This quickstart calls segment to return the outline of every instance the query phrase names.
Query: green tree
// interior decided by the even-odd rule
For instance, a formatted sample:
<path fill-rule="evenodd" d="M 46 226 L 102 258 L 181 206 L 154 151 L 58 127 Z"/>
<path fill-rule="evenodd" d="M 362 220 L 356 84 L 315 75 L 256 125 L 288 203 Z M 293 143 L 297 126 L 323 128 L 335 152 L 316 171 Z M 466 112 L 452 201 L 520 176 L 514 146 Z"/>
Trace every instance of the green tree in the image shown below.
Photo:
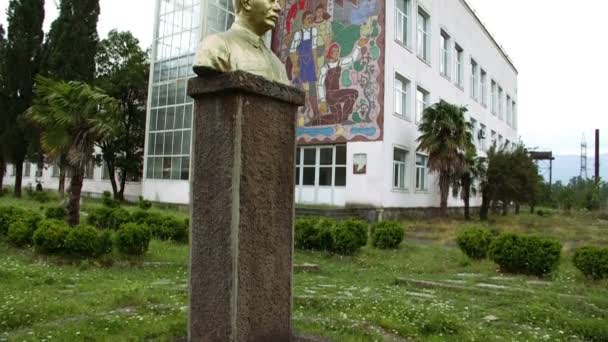
<path fill-rule="evenodd" d="M 438 180 L 440 191 L 440 210 L 443 217 L 447 216 L 447 203 L 450 185 L 454 184 L 457 177 L 461 174 L 464 167 L 464 156 L 467 151 L 475 149 L 472 140 L 472 124 L 466 121 L 464 113 L 468 110 L 464 107 L 458 107 L 443 100 L 425 109 L 419 128 L 421 135 L 417 140 L 419 144 L 418 149 L 429 154 L 429 170 L 438 174 Z"/>
<path fill-rule="evenodd" d="M 68 82 L 58 81 L 40 76 L 36 78 L 35 101 L 29 112 L 30 119 L 42 130 L 41 142 L 44 151 L 51 157 L 67 155 L 66 161 L 72 172 L 70 183 L 70 196 L 68 204 L 68 221 L 73 226 L 79 224 L 80 198 L 84 175 L 84 167 L 94 159 L 94 148 L 101 140 L 115 132 L 116 112 L 116 101 L 104 93 L 101 89 L 92 87 L 85 83 L 73 81 Z"/>
<path fill-rule="evenodd" d="M 15 196 L 20 198 L 22 188 L 23 164 L 26 159 L 32 141 L 36 141 L 38 137 L 36 133 L 24 118 L 23 114 L 32 104 L 34 77 L 38 72 L 41 47 L 43 36 L 42 26 L 44 18 L 44 0 L 11 0 L 7 11 L 8 33 L 5 45 L 5 53 L 0 63 L 2 64 L 4 83 L 5 108 L 6 112 L 4 129 L 0 138 L 0 145 L 5 149 L 7 160 L 14 164 L 16 169 L 15 177 Z"/>
<path fill-rule="evenodd" d="M 59 15 L 52 24 L 44 46 L 44 68 L 45 74 L 53 78 L 68 81 L 81 81 L 89 83 L 93 81 L 95 76 L 95 58 L 99 42 L 97 31 L 97 24 L 100 11 L 99 0 L 61 0 L 59 8 Z M 60 169 L 59 182 L 59 192 L 64 193 L 67 162 L 67 155 L 58 155 L 55 159 Z"/>
<path fill-rule="evenodd" d="M 143 156 L 145 136 L 146 103 L 148 86 L 148 53 L 140 48 L 138 40 L 129 32 L 119 32 L 112 29 L 105 40 L 101 41 L 96 58 L 97 66 L 97 85 L 109 95 L 117 99 L 119 105 L 118 132 L 114 138 L 105 140 L 101 143 L 102 157 L 106 164 L 115 200 L 124 200 L 125 181 L 130 177 L 141 177 L 143 166 Z M 120 175 L 120 187 L 116 183 L 116 170 Z"/>
<path fill-rule="evenodd" d="M 6 111 L 8 106 L 6 92 L 6 81 L 5 76 L 4 63 L 0 62 L 0 139 L 5 133 L 5 131 L 8 126 L 6 120 L 9 115 Z M 3 143 L 0 146 L 0 196 L 2 195 L 3 181 L 6 171 L 6 160 L 5 156 L 6 152 Z M 6 43 L 4 26 L 0 25 L 0 61 L 4 61 L 6 57 Z"/>

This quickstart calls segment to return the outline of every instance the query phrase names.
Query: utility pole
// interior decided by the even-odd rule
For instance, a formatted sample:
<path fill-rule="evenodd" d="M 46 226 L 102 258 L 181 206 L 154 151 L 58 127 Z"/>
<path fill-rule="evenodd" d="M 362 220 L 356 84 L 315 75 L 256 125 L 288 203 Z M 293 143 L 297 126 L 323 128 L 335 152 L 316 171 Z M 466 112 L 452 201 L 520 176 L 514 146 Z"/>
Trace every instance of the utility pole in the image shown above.
<path fill-rule="evenodd" d="M 595 133 L 595 184 L 597 188 L 599 186 L 600 176 L 600 130 L 596 128 Z"/>
<path fill-rule="evenodd" d="M 579 173 L 580 178 L 584 180 L 588 179 L 587 166 L 587 145 L 584 133 L 583 135 L 581 145 L 580 166 L 580 175 Z"/>

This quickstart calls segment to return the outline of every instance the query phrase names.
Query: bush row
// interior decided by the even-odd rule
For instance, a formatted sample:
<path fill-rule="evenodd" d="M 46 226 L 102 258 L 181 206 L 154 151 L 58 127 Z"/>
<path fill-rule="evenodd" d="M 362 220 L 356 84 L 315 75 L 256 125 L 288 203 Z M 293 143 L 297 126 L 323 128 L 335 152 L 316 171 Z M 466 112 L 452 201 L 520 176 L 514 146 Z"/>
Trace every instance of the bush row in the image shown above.
<path fill-rule="evenodd" d="M 152 233 L 147 226 L 137 223 L 126 223 L 122 225 L 114 232 L 107 230 L 101 230 L 89 224 L 82 224 L 73 228 L 61 219 L 51 218 L 59 216 L 59 210 L 46 210 L 47 218 L 44 218 L 36 212 L 14 207 L 0 207 L 0 235 L 6 235 L 8 242 L 17 247 L 33 246 L 37 251 L 47 254 L 59 254 L 85 258 L 102 256 L 111 252 L 114 246 L 123 254 L 134 255 L 143 255 L 147 250 Z"/>
<path fill-rule="evenodd" d="M 468 256 L 474 259 L 483 259 L 487 257 L 499 265 L 500 269 L 505 272 L 512 273 L 517 273 L 541 276 L 548 274 L 557 269 L 560 260 L 562 247 L 560 243 L 553 239 L 521 235 L 510 233 L 496 234 L 486 229 L 476 228 L 469 228 L 460 232 L 457 237 L 457 242 L 460 249 Z"/>
<path fill-rule="evenodd" d="M 352 255 L 360 248 L 367 245 L 369 227 L 367 223 L 359 220 L 351 219 L 340 222 L 326 218 L 300 218 L 296 220 L 295 229 L 295 248 L 302 250 L 313 250 L 326 251 L 344 255 Z M 392 222 L 382 222 L 372 227 L 371 232 L 371 237 L 372 245 L 379 248 L 397 248 L 402 241 L 404 233 L 402 228 L 398 223 Z"/>
<path fill-rule="evenodd" d="M 133 223 L 147 227 L 154 238 L 179 242 L 188 242 L 189 232 L 189 223 L 188 219 L 180 219 L 173 216 L 140 210 L 130 213 L 126 210 L 121 208 L 111 208 L 106 206 L 89 211 L 87 219 L 88 223 L 100 229 L 116 230 L 120 227 L 126 224 Z"/>
<path fill-rule="evenodd" d="M 602 248 L 590 246 L 584 246 L 575 250 L 573 261 L 575 267 L 581 271 L 586 276 L 594 280 L 607 279 L 608 277 L 608 248 Z"/>

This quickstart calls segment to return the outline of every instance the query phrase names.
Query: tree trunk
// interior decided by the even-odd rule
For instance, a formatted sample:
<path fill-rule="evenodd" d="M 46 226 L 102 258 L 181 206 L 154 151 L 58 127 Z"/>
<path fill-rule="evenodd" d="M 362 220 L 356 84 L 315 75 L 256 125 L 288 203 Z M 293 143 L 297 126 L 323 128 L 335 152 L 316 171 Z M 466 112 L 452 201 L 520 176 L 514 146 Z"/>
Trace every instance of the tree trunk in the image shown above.
<path fill-rule="evenodd" d="M 109 178 L 112 188 L 113 193 L 113 197 L 116 201 L 118 198 L 118 190 L 116 182 L 115 173 L 116 170 L 113 162 L 106 160 L 106 164 L 108 171 Z"/>
<path fill-rule="evenodd" d="M 82 167 L 72 168 L 73 173 L 70 182 L 70 189 L 68 207 L 68 222 L 71 226 L 75 226 L 79 224 L 80 212 L 80 203 L 83 180 L 84 168 Z"/>
<path fill-rule="evenodd" d="M 58 190 L 61 195 L 65 194 L 65 187 L 66 173 L 65 166 L 59 165 L 60 171 L 59 177 L 59 181 Z"/>
<path fill-rule="evenodd" d="M 23 166 L 24 160 L 17 160 L 15 164 L 15 173 L 14 196 L 17 198 L 21 198 L 22 192 L 22 186 Z"/>
<path fill-rule="evenodd" d="M 507 200 L 503 200 L 502 203 L 502 216 L 507 216 L 508 212 L 508 202 Z"/>
<path fill-rule="evenodd" d="M 463 177 L 462 182 L 463 187 L 462 188 L 463 193 L 462 197 L 464 204 L 464 216 L 467 221 L 471 220 L 470 211 L 470 200 L 471 186 L 471 182 L 469 177 Z"/>
<path fill-rule="evenodd" d="M 449 192 L 449 178 L 443 175 L 440 175 L 440 179 L 439 183 L 440 189 L 440 216 L 444 218 L 448 216 L 447 213 L 448 213 L 447 208 L 447 204 Z"/>
<path fill-rule="evenodd" d="M 118 197 L 117 200 L 122 201 L 124 201 L 124 194 L 127 176 L 127 172 L 126 169 L 123 169 L 123 173 L 121 174 L 120 185 L 120 189 L 118 193 Z"/>
<path fill-rule="evenodd" d="M 488 220 L 489 206 L 489 197 L 487 193 L 483 192 L 482 193 L 482 203 L 480 209 L 480 220 L 484 221 Z"/>

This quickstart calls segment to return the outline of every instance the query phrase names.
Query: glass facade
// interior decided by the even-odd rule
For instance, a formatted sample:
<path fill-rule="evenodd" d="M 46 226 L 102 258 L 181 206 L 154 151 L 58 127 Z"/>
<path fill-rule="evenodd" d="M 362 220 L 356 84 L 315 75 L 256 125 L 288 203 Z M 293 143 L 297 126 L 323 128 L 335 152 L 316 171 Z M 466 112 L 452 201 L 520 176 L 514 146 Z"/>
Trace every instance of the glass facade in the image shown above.
<path fill-rule="evenodd" d="M 207 26 L 209 33 L 227 30 L 234 20 L 232 0 L 209 1 L 207 11 L 201 11 L 201 0 L 157 0 L 158 17 L 156 18 L 153 47 L 153 62 L 151 66 L 152 79 L 149 96 L 148 125 L 146 156 L 146 179 L 155 179 L 189 180 L 191 142 L 191 135 L 193 112 L 193 100 L 186 95 L 187 80 L 195 76 L 192 70 L 194 54 L 199 43 L 204 21 L 201 13 L 208 13 Z"/>

